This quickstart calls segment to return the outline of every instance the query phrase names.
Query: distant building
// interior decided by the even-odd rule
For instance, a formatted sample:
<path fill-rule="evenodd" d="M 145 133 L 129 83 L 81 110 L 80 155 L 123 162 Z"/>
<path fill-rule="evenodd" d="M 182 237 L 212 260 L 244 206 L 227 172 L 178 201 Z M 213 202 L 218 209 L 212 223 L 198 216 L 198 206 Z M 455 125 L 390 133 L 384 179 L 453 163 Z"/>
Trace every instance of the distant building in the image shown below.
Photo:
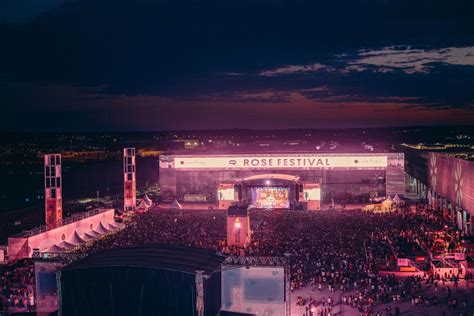
<path fill-rule="evenodd" d="M 474 219 L 474 162 L 472 158 L 474 154 L 472 150 L 461 147 L 451 146 L 441 146 L 444 148 L 440 149 L 438 144 L 435 150 L 433 147 L 404 145 L 404 149 L 406 157 L 405 167 L 408 175 L 408 182 L 415 192 L 422 198 L 428 200 L 431 206 L 443 212 L 443 215 L 448 218 L 457 225 L 459 229 L 470 235 L 474 234 L 474 225 L 471 224 Z M 428 151 L 423 148 L 430 148 Z"/>

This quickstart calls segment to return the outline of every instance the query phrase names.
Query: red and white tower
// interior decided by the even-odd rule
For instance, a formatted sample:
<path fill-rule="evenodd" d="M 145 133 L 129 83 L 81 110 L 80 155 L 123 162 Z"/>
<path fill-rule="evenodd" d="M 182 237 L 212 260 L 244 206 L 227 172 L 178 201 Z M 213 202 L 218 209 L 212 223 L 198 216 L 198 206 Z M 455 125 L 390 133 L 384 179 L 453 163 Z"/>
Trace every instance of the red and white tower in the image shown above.
<path fill-rule="evenodd" d="M 46 225 L 53 225 L 57 226 L 61 225 L 62 219 L 62 186 L 61 163 L 61 154 L 46 154 L 44 157 L 44 168 L 45 190 L 45 219 Z"/>
<path fill-rule="evenodd" d="M 135 148 L 124 148 L 123 152 L 124 164 L 124 211 L 134 211 L 136 207 L 136 161 Z"/>

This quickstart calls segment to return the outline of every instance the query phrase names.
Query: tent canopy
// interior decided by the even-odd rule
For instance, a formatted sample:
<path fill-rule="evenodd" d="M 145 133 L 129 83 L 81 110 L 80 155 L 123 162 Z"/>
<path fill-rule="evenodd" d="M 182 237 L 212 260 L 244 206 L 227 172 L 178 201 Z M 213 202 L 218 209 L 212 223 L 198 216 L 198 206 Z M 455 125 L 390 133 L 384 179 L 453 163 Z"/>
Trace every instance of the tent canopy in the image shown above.
<path fill-rule="evenodd" d="M 64 251 L 64 249 L 55 244 L 53 245 L 46 250 L 46 252 L 59 253 L 65 252 Z"/>
<path fill-rule="evenodd" d="M 401 204 L 405 202 L 397 195 L 399 194 L 395 195 L 395 196 L 393 200 L 395 203 L 400 204 Z"/>
<path fill-rule="evenodd" d="M 58 246 L 66 250 L 71 249 L 76 247 L 77 246 L 66 241 L 62 241 L 62 242 L 58 244 Z"/>
<path fill-rule="evenodd" d="M 153 203 L 153 201 L 149 198 L 147 194 L 146 193 L 143 200 L 148 207 L 151 207 Z"/>
<path fill-rule="evenodd" d="M 125 227 L 125 224 L 116 222 L 114 221 L 113 221 L 109 223 L 109 226 L 113 227 L 117 229 L 120 229 Z"/>
<path fill-rule="evenodd" d="M 78 231 L 74 231 L 74 233 L 71 238 L 70 237 L 69 243 L 76 245 L 79 245 L 85 242 L 85 240 L 81 238 L 77 232 Z"/>
<path fill-rule="evenodd" d="M 143 210 L 148 209 L 148 207 L 145 201 L 146 200 L 141 199 L 143 200 L 140 200 L 137 206 L 137 209 Z"/>
<path fill-rule="evenodd" d="M 98 232 L 95 230 L 91 230 L 86 233 L 84 234 L 87 235 L 95 239 L 96 238 L 102 235 L 102 234 Z"/>
<path fill-rule="evenodd" d="M 93 240 L 97 237 L 93 235 L 88 232 L 87 232 L 85 233 L 81 236 L 81 238 L 82 240 L 87 241 Z"/>
<path fill-rule="evenodd" d="M 178 199 L 175 199 L 170 207 L 172 209 L 182 209 L 182 208 L 181 204 L 176 200 Z"/>
<path fill-rule="evenodd" d="M 97 232 L 101 234 L 104 234 L 109 232 L 110 231 L 106 228 L 104 226 L 101 221 L 97 229 Z"/>

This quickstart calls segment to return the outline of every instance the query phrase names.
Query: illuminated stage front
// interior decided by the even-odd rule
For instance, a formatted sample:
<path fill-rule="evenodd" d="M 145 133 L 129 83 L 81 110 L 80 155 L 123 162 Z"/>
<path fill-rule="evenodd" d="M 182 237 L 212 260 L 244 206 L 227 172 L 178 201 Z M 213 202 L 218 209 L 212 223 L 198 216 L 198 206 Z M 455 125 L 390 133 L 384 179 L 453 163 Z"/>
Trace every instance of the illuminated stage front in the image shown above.
<path fill-rule="evenodd" d="M 236 200 L 249 206 L 249 208 L 264 209 L 286 209 L 295 208 L 295 207 L 302 196 L 301 191 L 302 184 L 298 176 L 283 174 L 260 174 L 236 180 L 234 189 L 237 193 Z"/>
<path fill-rule="evenodd" d="M 252 194 L 251 207 L 258 208 L 267 208 L 272 209 L 276 208 L 281 209 L 286 209 L 290 207 L 289 198 L 289 187 L 253 187 L 251 193 Z"/>
<path fill-rule="evenodd" d="M 299 208 L 317 210 L 323 205 L 344 204 L 367 204 L 372 196 L 382 197 L 398 195 L 402 198 L 405 192 L 404 153 L 291 153 L 282 151 L 282 153 L 254 153 L 219 155 L 160 155 L 160 188 L 163 202 L 172 202 L 176 199 L 180 202 L 194 201 L 226 210 L 232 203 L 241 202 L 256 208 Z"/>

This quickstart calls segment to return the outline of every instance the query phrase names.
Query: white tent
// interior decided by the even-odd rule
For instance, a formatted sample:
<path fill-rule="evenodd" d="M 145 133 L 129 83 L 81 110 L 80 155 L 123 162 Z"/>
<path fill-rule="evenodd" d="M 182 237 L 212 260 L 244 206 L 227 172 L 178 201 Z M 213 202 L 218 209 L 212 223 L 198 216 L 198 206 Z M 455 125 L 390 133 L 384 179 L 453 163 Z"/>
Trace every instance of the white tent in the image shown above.
<path fill-rule="evenodd" d="M 77 246 L 66 241 L 63 241 L 56 246 L 58 246 L 66 250 L 72 249 L 76 247 Z"/>
<path fill-rule="evenodd" d="M 76 245 L 79 245 L 85 242 L 85 240 L 81 238 L 77 232 L 76 230 L 70 239 L 69 238 L 69 243 Z"/>
<path fill-rule="evenodd" d="M 89 233 L 91 232 L 88 232 L 84 233 L 81 237 L 82 240 L 87 241 L 85 242 L 92 240 L 94 240 L 98 237 L 94 234 Z"/>
<path fill-rule="evenodd" d="M 110 231 L 106 228 L 104 226 L 101 221 L 97 229 L 97 232 L 101 234 L 104 234 L 109 232 Z"/>
<path fill-rule="evenodd" d="M 395 195 L 394 200 L 393 198 L 394 203 L 399 204 L 404 204 L 404 201 L 397 195 L 399 194 Z"/>
<path fill-rule="evenodd" d="M 110 229 L 115 230 L 121 229 L 125 227 L 125 225 L 124 224 L 113 221 L 108 224 L 108 227 L 109 225 Z"/>
<path fill-rule="evenodd" d="M 182 208 L 181 204 L 176 200 L 178 199 L 175 199 L 170 207 L 172 209 L 180 209 L 178 210 L 182 209 Z"/>
<path fill-rule="evenodd" d="M 87 232 L 86 235 L 91 236 L 94 238 L 96 238 L 102 235 L 102 234 L 98 232 L 95 230 L 91 230 Z"/>
<path fill-rule="evenodd" d="M 65 250 L 57 245 L 54 244 L 48 248 L 45 252 L 57 253 L 61 253 Z"/>
<path fill-rule="evenodd" d="M 139 199 L 141 200 L 138 200 L 136 209 L 139 211 L 144 211 L 148 210 L 148 207 L 144 199 Z"/>
<path fill-rule="evenodd" d="M 152 206 L 153 205 L 153 201 L 149 198 L 147 194 L 146 193 L 143 199 L 143 200 L 147 206 L 148 208 Z"/>
<path fill-rule="evenodd" d="M 143 212 L 148 211 L 151 206 L 153 205 L 153 201 L 145 194 L 144 198 L 139 200 L 137 200 L 137 207 L 136 209 Z"/>

